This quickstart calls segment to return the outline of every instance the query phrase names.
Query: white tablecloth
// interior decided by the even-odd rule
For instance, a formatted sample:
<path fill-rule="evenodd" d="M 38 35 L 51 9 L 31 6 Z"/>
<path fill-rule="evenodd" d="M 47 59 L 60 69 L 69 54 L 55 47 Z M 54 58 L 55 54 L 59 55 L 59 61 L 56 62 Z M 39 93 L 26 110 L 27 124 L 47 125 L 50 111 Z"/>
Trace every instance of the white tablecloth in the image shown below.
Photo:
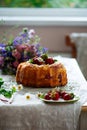
<path fill-rule="evenodd" d="M 38 99 L 36 95 L 38 91 L 47 91 L 50 89 L 43 89 L 29 88 L 25 88 L 21 91 L 16 94 L 12 103 L 13 104 L 5 104 L 2 102 L 0 102 L 0 129 L 3 130 L 76 130 L 78 124 L 80 112 L 81 112 L 81 107 L 86 100 L 87 102 L 87 85 L 86 81 L 83 76 L 81 72 L 75 59 L 71 59 L 59 57 L 55 57 L 58 59 L 64 64 L 67 70 L 68 75 L 68 83 L 64 89 L 68 91 L 71 91 L 78 95 L 80 98 L 81 99 L 77 102 L 73 103 L 45 103 L 39 99 Z M 26 100 L 25 95 L 28 91 L 29 92 L 31 97 L 30 100 Z M 9 76 L 3 75 L 3 76 L 2 76 L 9 86 L 8 77 Z M 14 81 L 14 77 L 9 77 L 10 81 L 11 79 L 10 83 Z"/>

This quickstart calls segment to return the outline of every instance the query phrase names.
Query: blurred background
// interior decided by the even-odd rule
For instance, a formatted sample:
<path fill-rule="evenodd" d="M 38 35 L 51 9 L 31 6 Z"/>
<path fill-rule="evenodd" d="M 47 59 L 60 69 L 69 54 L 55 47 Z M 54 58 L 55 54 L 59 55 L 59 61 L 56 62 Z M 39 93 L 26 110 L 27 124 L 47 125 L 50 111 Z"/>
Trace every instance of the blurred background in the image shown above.
<path fill-rule="evenodd" d="M 33 8 L 86 8 L 87 6 L 87 0 L 0 0 L 0 7 L 18 7 Z"/>
<path fill-rule="evenodd" d="M 0 40 L 6 35 L 9 39 L 10 34 L 15 36 L 20 31 L 22 27 L 34 28 L 38 34 L 41 38 L 41 42 L 43 46 L 45 46 L 50 49 L 49 50 L 50 52 L 61 53 L 66 53 L 66 55 L 71 53 L 71 47 L 67 47 L 65 43 L 65 35 L 74 32 L 87 32 L 87 21 L 85 18 L 86 13 L 85 11 L 87 7 L 87 0 L 0 0 L 0 24 Z M 78 9 L 80 12 L 77 13 Z M 76 10 L 76 11 L 73 10 L 77 9 Z M 83 13 L 81 12 L 84 11 Z M 39 10 L 40 8 L 40 12 Z M 41 12 L 42 10 L 42 14 Z"/>
<path fill-rule="evenodd" d="M 72 52 L 72 46 L 68 45 L 66 40 L 66 36 L 69 35 L 71 35 L 73 33 L 87 33 L 87 0 L 0 0 L 0 41 L 2 41 L 2 39 L 6 39 L 6 40 L 13 36 L 17 36 L 20 31 L 21 33 L 21 31 L 23 27 L 27 27 L 30 29 L 34 29 L 41 39 L 41 43 L 43 46 L 48 48 L 50 55 L 61 55 L 67 57 L 73 57 Z M 87 62 L 84 62 L 85 66 L 87 66 Z M 71 39 L 70 39 L 71 41 L 73 40 Z M 73 50 L 76 51 L 76 49 Z"/>

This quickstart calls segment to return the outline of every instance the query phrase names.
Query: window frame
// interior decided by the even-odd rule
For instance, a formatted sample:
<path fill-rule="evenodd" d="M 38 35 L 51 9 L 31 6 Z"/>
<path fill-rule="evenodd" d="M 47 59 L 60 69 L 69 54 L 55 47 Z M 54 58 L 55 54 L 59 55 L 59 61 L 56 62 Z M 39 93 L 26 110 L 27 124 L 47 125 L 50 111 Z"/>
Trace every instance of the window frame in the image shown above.
<path fill-rule="evenodd" d="M 0 21 L 5 21 L 0 23 L 6 25 L 15 25 L 15 23 L 19 25 L 27 25 L 44 26 L 58 26 L 56 25 L 61 26 L 87 26 L 87 9 L 85 8 L 76 8 L 78 9 L 74 8 L 0 8 Z"/>

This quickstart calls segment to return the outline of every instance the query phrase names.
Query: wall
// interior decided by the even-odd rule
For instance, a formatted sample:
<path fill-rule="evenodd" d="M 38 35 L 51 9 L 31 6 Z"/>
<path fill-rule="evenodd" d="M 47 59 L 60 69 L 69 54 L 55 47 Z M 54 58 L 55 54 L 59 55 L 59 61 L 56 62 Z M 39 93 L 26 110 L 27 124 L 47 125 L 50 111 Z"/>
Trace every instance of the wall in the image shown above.
<path fill-rule="evenodd" d="M 54 52 L 70 52 L 71 50 L 70 48 L 65 45 L 65 35 L 70 33 L 73 32 L 87 32 L 87 27 L 83 26 L 84 27 L 80 26 L 76 27 L 78 26 L 36 26 L 38 27 L 34 26 L 24 26 L 27 27 L 30 29 L 33 29 L 31 28 L 35 29 L 35 30 L 37 34 L 41 39 L 41 44 L 46 47 L 49 48 L 49 51 Z M 19 28 L 11 29 L 14 27 L 8 26 L 0 26 L 0 42 L 5 31 L 6 33 L 7 31 L 7 36 L 9 39 L 9 35 L 12 34 L 14 36 L 16 36 L 20 31 L 21 33 L 21 28 L 22 30 L 23 26 L 17 27 Z"/>

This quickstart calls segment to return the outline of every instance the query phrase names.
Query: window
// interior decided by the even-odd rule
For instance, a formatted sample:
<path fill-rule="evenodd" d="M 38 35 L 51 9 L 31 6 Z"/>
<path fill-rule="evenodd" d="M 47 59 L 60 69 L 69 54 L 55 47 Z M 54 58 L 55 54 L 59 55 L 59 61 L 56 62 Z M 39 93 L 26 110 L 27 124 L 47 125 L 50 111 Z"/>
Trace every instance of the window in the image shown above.
<path fill-rule="evenodd" d="M 6 22 L 3 24 L 11 25 L 17 23 L 17 24 L 26 25 L 60 25 L 79 25 L 86 26 L 87 24 L 87 0 L 4 0 L 0 0 L 0 20 L 2 20 Z"/>

